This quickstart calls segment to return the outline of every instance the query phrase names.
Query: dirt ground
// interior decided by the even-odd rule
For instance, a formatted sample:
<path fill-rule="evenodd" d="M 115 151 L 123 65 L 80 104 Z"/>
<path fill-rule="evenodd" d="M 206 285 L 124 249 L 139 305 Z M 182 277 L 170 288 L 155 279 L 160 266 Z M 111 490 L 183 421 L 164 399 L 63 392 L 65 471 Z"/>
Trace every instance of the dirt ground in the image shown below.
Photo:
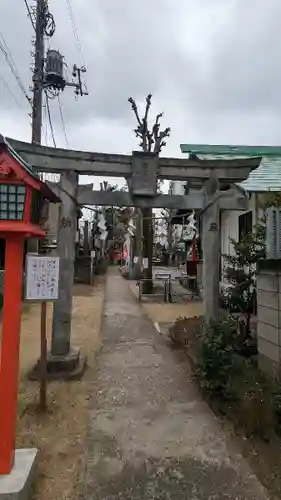
<path fill-rule="evenodd" d="M 104 278 L 99 278 L 93 287 L 85 285 L 76 285 L 74 289 L 74 296 L 72 330 L 72 339 L 73 345 L 81 348 L 88 358 L 88 367 L 84 376 L 81 381 L 59 382 L 51 382 L 48 386 L 48 400 L 49 410 L 46 416 L 38 414 L 37 405 L 39 394 L 38 383 L 28 381 L 26 375 L 28 371 L 35 363 L 38 357 L 40 348 L 40 305 L 24 306 L 21 335 L 20 370 L 19 411 L 17 442 L 17 447 L 37 447 L 40 453 L 39 468 L 39 473 L 32 500 L 73 500 L 78 498 L 77 484 L 79 474 L 84 466 L 84 453 L 88 419 L 89 385 L 93 378 L 95 363 L 95 354 L 101 343 L 101 338 L 100 334 L 104 294 Z M 52 311 L 50 306 L 48 312 L 48 337 L 50 340 Z"/>

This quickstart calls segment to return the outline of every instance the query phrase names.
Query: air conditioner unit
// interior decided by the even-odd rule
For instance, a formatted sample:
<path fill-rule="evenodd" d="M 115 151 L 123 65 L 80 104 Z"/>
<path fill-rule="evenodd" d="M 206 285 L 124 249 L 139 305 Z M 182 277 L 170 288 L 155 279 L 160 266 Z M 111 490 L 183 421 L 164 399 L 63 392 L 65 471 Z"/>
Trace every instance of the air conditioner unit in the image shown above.
<path fill-rule="evenodd" d="M 281 259 L 281 208 L 276 207 L 272 207 L 266 210 L 266 255 L 268 259 Z"/>

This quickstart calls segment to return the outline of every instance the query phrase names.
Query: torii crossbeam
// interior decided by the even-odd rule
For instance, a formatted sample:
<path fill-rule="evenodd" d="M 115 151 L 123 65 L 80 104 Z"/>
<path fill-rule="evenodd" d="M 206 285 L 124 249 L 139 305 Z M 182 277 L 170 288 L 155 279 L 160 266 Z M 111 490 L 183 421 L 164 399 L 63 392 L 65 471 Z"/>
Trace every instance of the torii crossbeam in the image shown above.
<path fill-rule="evenodd" d="M 62 201 L 60 214 L 61 220 L 67 220 L 69 224 L 59 224 L 59 240 L 58 251 L 60 258 L 60 296 L 54 308 L 53 332 L 51 354 L 56 357 L 68 359 L 73 367 L 73 355 L 70 344 L 72 297 L 72 289 L 74 270 L 74 256 L 77 204 L 86 205 L 100 205 L 152 207 L 194 209 L 202 209 L 203 235 L 203 294 L 206 319 L 212 319 L 217 315 L 219 300 L 220 235 L 219 226 L 220 221 L 219 214 L 221 209 L 242 210 L 247 209 L 247 199 L 243 192 L 235 188 L 234 184 L 239 183 L 248 178 L 250 172 L 259 166 L 261 158 L 218 159 L 208 160 L 157 157 L 157 155 L 138 152 L 134 152 L 130 155 L 109 154 L 59 149 L 8 139 L 12 147 L 39 172 L 61 173 L 59 188 L 59 194 Z M 128 180 L 129 193 L 112 193 L 92 191 L 87 188 L 78 187 L 78 175 L 123 177 Z M 156 191 L 157 179 L 189 181 L 190 189 L 189 194 L 180 196 L 158 195 Z M 220 190 L 223 184 L 230 188 L 225 191 Z M 193 189 L 193 179 L 195 185 L 200 189 Z"/>

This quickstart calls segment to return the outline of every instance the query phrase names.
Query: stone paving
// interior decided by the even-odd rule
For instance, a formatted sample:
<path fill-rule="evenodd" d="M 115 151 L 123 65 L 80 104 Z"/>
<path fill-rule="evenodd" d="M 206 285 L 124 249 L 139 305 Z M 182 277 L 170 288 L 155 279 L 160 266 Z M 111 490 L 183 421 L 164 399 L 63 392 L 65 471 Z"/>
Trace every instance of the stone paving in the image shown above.
<path fill-rule="evenodd" d="M 240 454 L 235 450 L 208 407 L 201 399 L 193 383 L 186 358 L 180 359 L 179 354 L 172 351 L 163 338 L 159 335 L 135 298 L 130 291 L 128 283 L 115 271 L 111 271 L 107 278 L 103 331 L 103 346 L 99 358 L 96 378 L 93 382 L 87 465 L 82 498 L 86 500 L 109 500 L 118 499 L 129 500 L 152 499 L 199 500 L 204 499 L 267 500 L 267 494 Z"/>

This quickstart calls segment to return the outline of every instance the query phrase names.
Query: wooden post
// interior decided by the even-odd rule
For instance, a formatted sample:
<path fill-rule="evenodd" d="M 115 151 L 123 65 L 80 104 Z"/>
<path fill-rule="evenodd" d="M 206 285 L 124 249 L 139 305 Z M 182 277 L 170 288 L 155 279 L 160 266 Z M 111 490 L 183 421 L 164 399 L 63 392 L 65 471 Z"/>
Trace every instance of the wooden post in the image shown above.
<path fill-rule="evenodd" d="M 41 326 L 40 330 L 41 338 L 40 373 L 40 392 L 39 407 L 42 412 L 46 412 L 47 408 L 47 338 L 46 334 L 47 310 L 47 302 L 44 301 L 41 306 Z"/>
<path fill-rule="evenodd" d="M 15 444 L 17 413 L 18 383 L 19 359 L 20 333 L 22 290 L 24 238 L 9 233 L 6 237 L 5 269 L 4 278 L 4 297 L 2 327 L 2 340 L 0 370 L 0 419 L 1 423 L 0 428 L 0 475 L 10 474 L 14 464 Z"/>

